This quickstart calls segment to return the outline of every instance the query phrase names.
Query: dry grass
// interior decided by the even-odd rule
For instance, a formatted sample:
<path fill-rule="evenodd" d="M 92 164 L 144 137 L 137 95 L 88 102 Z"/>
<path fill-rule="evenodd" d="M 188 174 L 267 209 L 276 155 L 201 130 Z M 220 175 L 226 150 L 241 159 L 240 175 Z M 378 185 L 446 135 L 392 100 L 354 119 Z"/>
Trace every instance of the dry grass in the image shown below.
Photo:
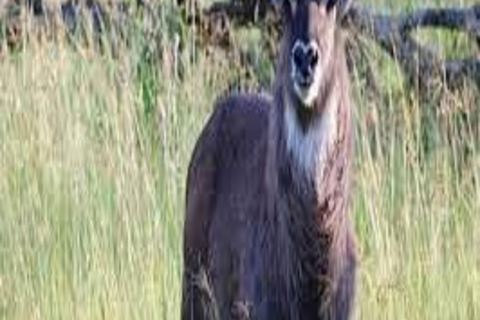
<path fill-rule="evenodd" d="M 0 60 L 0 319 L 179 319 L 181 246 L 185 173 L 192 147 L 216 97 L 236 75 L 227 72 L 229 63 L 220 57 L 207 58 L 200 53 L 194 62 L 187 58 L 192 50 L 187 44 L 181 56 L 183 80 L 178 77 L 173 64 L 173 40 L 167 35 L 162 48 L 164 62 L 151 71 L 155 81 L 153 95 L 145 94 L 152 88 L 139 71 L 142 55 L 136 50 L 123 51 L 120 59 L 81 53 L 66 45 L 29 45 L 24 52 Z M 362 90 L 362 77 L 354 77 L 356 141 L 355 186 L 352 215 L 356 223 L 361 261 L 357 319 L 479 319 L 480 315 L 480 167 L 478 108 L 479 94 L 469 89 L 459 93 L 450 93 L 430 106 L 420 105 L 414 95 L 403 85 L 399 69 L 373 48 L 371 53 L 381 76 L 381 98 L 372 102 Z"/>

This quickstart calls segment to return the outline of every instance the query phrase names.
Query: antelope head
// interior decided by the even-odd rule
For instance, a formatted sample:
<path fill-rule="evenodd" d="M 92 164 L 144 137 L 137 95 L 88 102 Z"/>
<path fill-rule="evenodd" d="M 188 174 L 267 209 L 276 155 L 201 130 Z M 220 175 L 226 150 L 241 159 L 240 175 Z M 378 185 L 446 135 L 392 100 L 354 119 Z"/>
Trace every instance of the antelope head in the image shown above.
<path fill-rule="evenodd" d="M 288 70 L 288 89 L 301 108 L 311 109 L 321 90 L 321 86 L 329 75 L 328 67 L 334 55 L 335 37 L 338 20 L 343 17 L 352 0 L 300 0 L 293 2 L 286 0 L 281 0 L 285 23 L 286 50 L 283 54 L 288 55 L 285 66 Z"/>

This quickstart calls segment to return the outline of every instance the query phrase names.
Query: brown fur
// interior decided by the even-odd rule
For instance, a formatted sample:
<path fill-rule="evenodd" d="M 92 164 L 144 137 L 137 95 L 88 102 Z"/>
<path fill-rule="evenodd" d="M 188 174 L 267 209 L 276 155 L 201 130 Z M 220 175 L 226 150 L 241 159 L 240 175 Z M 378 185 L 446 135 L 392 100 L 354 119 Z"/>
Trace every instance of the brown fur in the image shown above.
<path fill-rule="evenodd" d="M 333 59 L 328 63 L 329 76 L 321 84 L 321 91 L 312 110 L 305 110 L 299 107 L 288 85 L 288 52 L 295 27 L 287 28 L 279 62 L 273 99 L 257 95 L 231 95 L 220 101 L 198 140 L 188 171 L 186 217 L 184 233 L 184 260 L 185 266 L 183 284 L 182 319 L 248 319 L 269 320 L 350 319 L 355 286 L 355 244 L 350 221 L 347 214 L 352 140 L 348 76 L 346 68 L 342 36 L 336 31 Z M 287 150 L 284 114 L 287 108 L 293 108 L 304 130 L 310 130 L 313 122 L 321 117 L 326 105 L 332 102 L 337 104 L 336 139 L 325 155 L 323 170 L 313 177 L 303 176 L 296 168 L 295 160 Z"/>

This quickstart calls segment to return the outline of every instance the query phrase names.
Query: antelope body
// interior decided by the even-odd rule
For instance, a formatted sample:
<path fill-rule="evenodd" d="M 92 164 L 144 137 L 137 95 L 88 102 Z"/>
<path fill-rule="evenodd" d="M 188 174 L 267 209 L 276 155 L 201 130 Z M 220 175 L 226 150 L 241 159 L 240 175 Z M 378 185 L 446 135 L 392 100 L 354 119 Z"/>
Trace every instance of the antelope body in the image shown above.
<path fill-rule="evenodd" d="M 282 7 L 286 23 L 272 98 L 258 95 L 231 95 L 219 101 L 196 145 L 188 171 L 186 217 L 184 229 L 184 267 L 182 309 L 182 320 L 219 319 L 297 320 L 350 319 L 353 307 L 356 261 L 354 237 L 348 213 L 349 181 L 352 143 L 349 86 L 342 33 L 336 26 L 336 20 L 346 6 L 333 1 L 299 0 L 295 7 L 285 0 Z"/>

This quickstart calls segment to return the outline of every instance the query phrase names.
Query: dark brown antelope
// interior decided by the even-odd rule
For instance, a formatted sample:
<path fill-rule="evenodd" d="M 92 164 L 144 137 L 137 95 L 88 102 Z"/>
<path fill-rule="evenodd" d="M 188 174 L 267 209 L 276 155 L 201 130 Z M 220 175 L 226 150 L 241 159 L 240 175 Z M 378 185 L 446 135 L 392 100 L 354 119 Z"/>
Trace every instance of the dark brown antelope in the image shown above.
<path fill-rule="evenodd" d="M 354 298 L 356 260 L 354 236 L 347 212 L 349 199 L 349 182 L 352 144 L 351 113 L 348 77 L 342 32 L 335 26 L 345 10 L 348 1 L 299 0 L 295 5 L 283 0 L 282 6 L 285 25 L 272 98 L 256 95 L 231 95 L 221 100 L 203 131 L 194 151 L 188 172 L 186 216 L 184 235 L 184 268 L 182 314 L 182 320 L 219 319 L 296 320 L 351 319 Z"/>

